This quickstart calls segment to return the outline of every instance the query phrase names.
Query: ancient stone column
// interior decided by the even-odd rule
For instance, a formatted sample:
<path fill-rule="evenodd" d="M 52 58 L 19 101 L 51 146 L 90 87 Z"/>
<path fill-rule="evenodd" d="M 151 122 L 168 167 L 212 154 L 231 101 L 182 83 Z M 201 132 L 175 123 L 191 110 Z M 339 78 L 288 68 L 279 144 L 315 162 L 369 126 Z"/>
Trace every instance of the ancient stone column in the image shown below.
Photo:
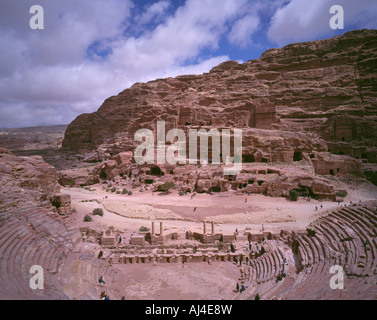
<path fill-rule="evenodd" d="M 155 234 L 155 224 L 153 220 L 152 223 L 152 227 L 151 225 L 152 232 L 152 236 L 156 235 Z"/>
<path fill-rule="evenodd" d="M 214 228 L 214 221 L 211 221 L 212 234 L 214 234 L 215 233 Z"/>
<path fill-rule="evenodd" d="M 203 234 L 206 234 L 206 221 L 203 221 Z"/>
<path fill-rule="evenodd" d="M 160 222 L 160 235 L 162 235 L 163 231 L 163 222 Z"/>

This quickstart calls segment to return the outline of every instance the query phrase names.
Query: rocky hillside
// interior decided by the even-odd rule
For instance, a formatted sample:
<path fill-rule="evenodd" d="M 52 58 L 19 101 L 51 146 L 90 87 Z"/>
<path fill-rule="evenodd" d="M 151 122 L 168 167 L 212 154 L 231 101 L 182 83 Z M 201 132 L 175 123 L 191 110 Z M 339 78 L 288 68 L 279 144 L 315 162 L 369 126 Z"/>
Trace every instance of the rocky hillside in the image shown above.
<path fill-rule="evenodd" d="M 73 150 L 92 150 L 102 146 L 107 152 L 115 154 L 124 151 L 133 151 L 134 147 L 133 135 L 138 129 L 145 128 L 155 129 L 158 120 L 166 121 L 168 128 L 177 127 L 184 129 L 194 126 L 228 127 L 250 129 L 260 129 L 261 136 L 265 130 L 278 130 L 275 136 L 286 136 L 286 132 L 299 132 L 310 140 L 318 139 L 318 144 L 325 142 L 325 148 L 332 153 L 349 155 L 355 158 L 362 158 L 369 162 L 376 162 L 377 138 L 376 124 L 377 120 L 377 75 L 375 67 L 377 63 L 377 30 L 356 30 L 330 39 L 311 42 L 291 44 L 281 49 L 272 49 L 267 51 L 258 59 L 241 64 L 234 61 L 224 62 L 204 75 L 189 75 L 157 80 L 146 83 L 137 83 L 117 96 L 108 98 L 97 112 L 81 115 L 68 126 L 62 147 Z M 245 146 L 249 146 L 253 141 L 244 141 Z"/>
<path fill-rule="evenodd" d="M 76 230 L 68 230 L 61 215 L 66 215 L 72 212 L 70 205 L 70 196 L 60 194 L 60 186 L 57 181 L 57 172 L 55 168 L 45 163 L 41 157 L 18 157 L 7 150 L 0 147 L 0 261 L 2 285 L 0 289 L 0 299 L 25 299 L 29 300 L 44 299 L 69 299 L 70 297 L 65 294 L 61 283 L 57 275 L 58 270 L 65 257 L 69 255 L 77 244 L 81 242 L 81 234 Z M 44 271 L 44 289 L 32 290 L 29 284 L 31 277 L 30 268 L 36 265 L 41 266 Z"/>

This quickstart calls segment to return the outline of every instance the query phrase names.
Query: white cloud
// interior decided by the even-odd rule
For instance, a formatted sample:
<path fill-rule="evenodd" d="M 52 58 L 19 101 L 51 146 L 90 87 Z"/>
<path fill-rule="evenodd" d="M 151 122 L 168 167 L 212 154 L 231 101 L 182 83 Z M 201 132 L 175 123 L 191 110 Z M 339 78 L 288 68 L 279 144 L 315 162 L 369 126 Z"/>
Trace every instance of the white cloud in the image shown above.
<path fill-rule="evenodd" d="M 152 4 L 148 6 L 147 7 L 145 12 L 137 18 L 137 21 L 141 24 L 145 24 L 151 22 L 152 20 L 155 22 L 160 22 L 162 21 L 165 16 L 166 18 L 167 11 L 171 6 L 171 2 L 167 0 L 162 0 L 160 1 Z"/>
<path fill-rule="evenodd" d="M 377 1 L 373 0 L 318 0 L 314 1 L 302 0 L 291 0 L 289 3 L 279 8 L 275 13 L 272 19 L 270 27 L 268 31 L 268 37 L 271 41 L 280 45 L 284 45 L 293 42 L 312 40 L 318 39 L 320 37 L 326 37 L 334 35 L 334 31 L 329 27 L 329 22 L 332 15 L 329 12 L 332 5 L 340 5 L 343 7 L 345 16 L 345 28 L 351 28 L 355 25 L 361 25 L 367 28 L 377 28 L 377 22 L 376 16 L 377 12 Z"/>
<path fill-rule="evenodd" d="M 228 36 L 228 39 L 231 44 L 240 46 L 244 48 L 248 45 L 250 45 L 252 41 L 252 36 L 258 29 L 260 25 L 260 20 L 258 16 L 252 15 L 247 15 L 236 22 Z"/>
<path fill-rule="evenodd" d="M 131 1 L 117 0 L 85 0 L 79 1 L 69 0 L 57 3 L 45 0 L 38 1 L 45 9 L 45 30 L 31 31 L 27 24 L 30 18 L 28 2 L 20 0 L 22 6 L 7 1 L 5 8 L 0 14 L 0 19 L 7 17 L 10 11 L 15 17 L 15 21 L 0 20 L 0 39 L 3 44 L 0 49 L 0 127 L 19 125 L 54 124 L 71 122 L 73 115 L 97 110 L 104 99 L 121 91 L 137 82 L 189 73 L 203 73 L 229 58 L 228 56 L 210 57 L 206 59 L 197 59 L 202 48 L 217 48 L 222 33 L 227 29 L 223 26 L 237 16 L 246 0 L 235 1 L 229 0 L 189 0 L 173 14 L 165 17 L 155 29 L 133 36 L 125 32 L 132 22 L 131 11 L 134 5 Z M 138 16 L 133 20 L 147 22 L 165 14 L 171 5 L 169 1 L 160 1 L 148 7 L 139 20 Z M 110 48 L 108 55 L 104 59 L 95 51 Z M 88 47 L 93 49 L 88 57 Z"/>
<path fill-rule="evenodd" d="M 232 46 L 229 50 L 240 48 L 247 49 L 258 44 L 253 40 L 265 32 L 262 27 L 274 15 L 268 34 L 271 41 L 284 43 L 290 39 L 301 40 L 316 36 L 328 27 L 328 0 L 307 1 L 291 0 L 289 4 L 284 0 L 186 0 L 179 8 L 172 0 L 156 0 L 140 9 L 137 0 L 67 0 L 63 1 L 37 0 L 38 4 L 43 6 L 45 13 L 45 29 L 33 31 L 29 27 L 30 0 L 0 0 L 0 127 L 8 126 L 69 123 L 79 113 L 96 111 L 107 97 L 117 94 L 134 83 L 183 74 L 196 74 L 207 72 L 213 67 L 229 58 L 227 50 L 212 54 L 227 40 Z M 375 26 L 376 22 L 372 17 L 376 10 L 375 1 L 360 0 L 354 3 L 350 0 L 344 0 L 347 20 L 366 26 Z"/>

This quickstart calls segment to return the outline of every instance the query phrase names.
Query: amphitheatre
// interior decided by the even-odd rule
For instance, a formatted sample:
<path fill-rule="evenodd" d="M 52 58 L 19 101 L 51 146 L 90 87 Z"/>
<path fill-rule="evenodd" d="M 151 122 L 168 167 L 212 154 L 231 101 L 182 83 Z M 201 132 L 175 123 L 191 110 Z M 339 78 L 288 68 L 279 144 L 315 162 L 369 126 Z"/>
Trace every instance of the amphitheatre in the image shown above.
<path fill-rule="evenodd" d="M 0 299 L 56 300 L 99 300 L 103 291 L 112 300 L 228 300 L 377 299 L 377 121 L 377 30 L 354 30 L 330 39 L 291 44 L 281 49 L 269 49 L 258 59 L 242 63 L 228 61 L 201 75 L 188 75 L 139 83 L 106 100 L 96 113 L 79 115 L 69 126 L 4 130 L 0 134 Z M 158 121 L 165 121 L 167 130 L 180 129 L 186 132 L 191 129 L 242 129 L 242 169 L 237 175 L 224 175 L 223 165 L 198 164 L 136 164 L 132 154 L 139 143 L 133 139 L 137 130 L 145 128 L 155 132 Z M 44 289 L 30 289 L 30 267 L 40 265 L 44 271 Z M 344 272 L 343 289 L 335 289 L 330 286 L 332 266 L 340 266 Z M 209 141 L 209 158 L 213 150 Z"/>

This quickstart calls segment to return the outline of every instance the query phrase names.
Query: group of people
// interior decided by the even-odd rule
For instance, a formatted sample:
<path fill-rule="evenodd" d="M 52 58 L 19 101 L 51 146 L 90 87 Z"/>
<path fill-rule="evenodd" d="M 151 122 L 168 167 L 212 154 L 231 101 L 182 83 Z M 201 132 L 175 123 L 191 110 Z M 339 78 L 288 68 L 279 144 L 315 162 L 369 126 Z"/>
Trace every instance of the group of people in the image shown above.
<path fill-rule="evenodd" d="M 347 207 L 347 204 L 341 204 L 340 200 L 339 202 L 338 200 L 338 207 L 340 205 L 341 207 L 345 206 L 343 207 Z M 359 204 L 363 203 L 362 202 L 362 200 L 359 200 Z M 354 202 L 350 201 L 350 205 L 353 205 L 353 203 Z"/>
<path fill-rule="evenodd" d="M 109 296 L 107 295 L 106 294 L 104 290 L 102 293 L 101 291 L 100 299 L 103 300 L 110 300 Z M 121 300 L 126 300 L 125 296 L 122 296 Z"/>
<path fill-rule="evenodd" d="M 101 300 L 110 300 L 110 298 L 106 295 L 105 291 L 102 291 L 100 296 Z M 101 284 L 105 284 L 105 282 L 102 275 L 101 275 L 98 280 L 99 283 Z"/>
<path fill-rule="evenodd" d="M 245 288 L 244 283 L 243 285 L 242 283 L 240 288 L 239 283 L 237 283 L 236 288 L 236 292 L 240 292 L 241 293 L 246 290 L 246 286 Z"/>
<path fill-rule="evenodd" d="M 110 300 L 109 296 L 104 292 L 106 291 L 102 291 L 100 295 L 100 299 L 103 300 Z M 100 276 L 98 280 L 99 283 L 101 284 L 105 284 L 105 282 L 103 278 L 103 276 Z M 124 295 L 121 300 L 126 300 Z"/>
<path fill-rule="evenodd" d="M 266 240 L 263 236 L 262 237 L 258 239 L 259 240 L 255 243 L 256 249 L 256 251 L 255 252 L 259 254 L 259 253 L 262 248 L 262 244 L 264 244 Z M 249 240 L 247 244 L 245 245 L 245 249 L 246 251 L 250 251 L 250 261 L 254 254 L 253 246 L 250 240 Z"/>
<path fill-rule="evenodd" d="M 100 296 L 101 300 L 109 300 L 111 299 L 107 296 L 109 295 L 106 295 L 105 291 L 102 291 Z"/>

